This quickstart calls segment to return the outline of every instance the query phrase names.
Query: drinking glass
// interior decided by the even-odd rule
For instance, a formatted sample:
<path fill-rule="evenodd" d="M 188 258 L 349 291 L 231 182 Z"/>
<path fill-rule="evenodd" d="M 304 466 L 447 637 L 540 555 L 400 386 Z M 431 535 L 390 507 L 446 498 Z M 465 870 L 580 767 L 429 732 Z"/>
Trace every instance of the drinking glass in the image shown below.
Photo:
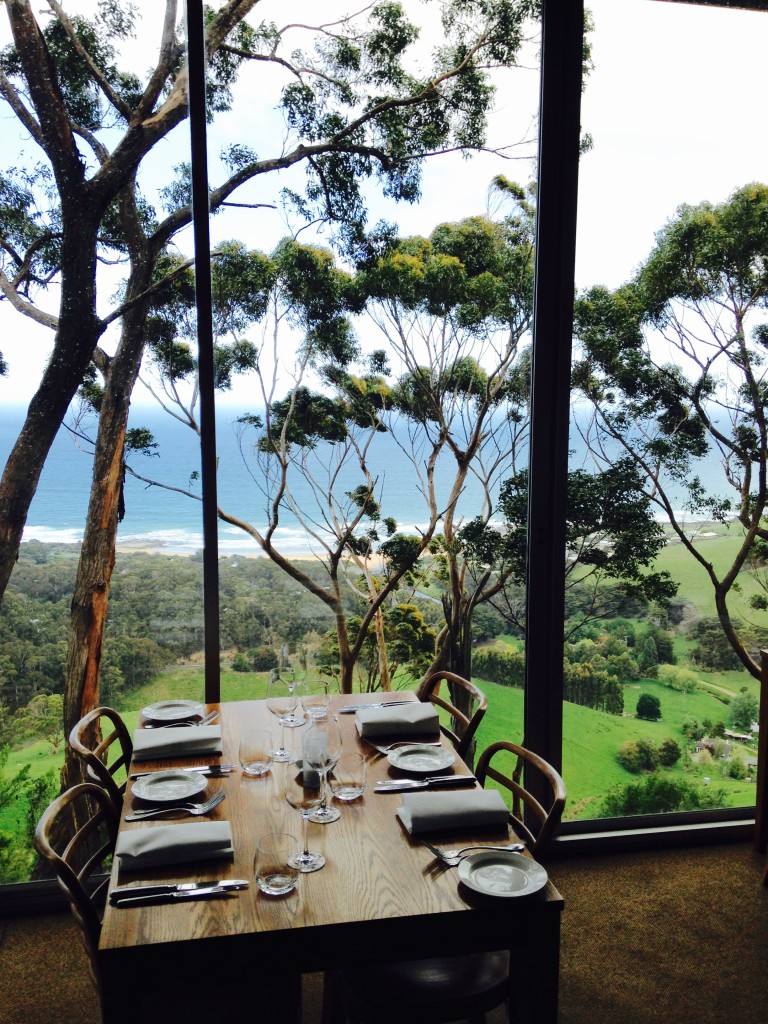
<path fill-rule="evenodd" d="M 294 756 L 294 752 L 284 746 L 284 727 L 292 723 L 288 720 L 295 710 L 298 698 L 277 671 L 272 669 L 268 680 L 266 701 L 268 709 L 275 715 L 280 725 L 280 745 L 273 753 L 273 762 L 290 762 Z"/>
<path fill-rule="evenodd" d="M 290 693 L 296 696 L 298 704 L 298 694 L 297 685 L 301 678 L 301 672 L 296 666 L 295 662 L 290 658 L 287 644 L 280 644 L 277 674 L 285 683 Z M 285 719 L 285 726 L 294 728 L 304 725 L 304 716 L 295 714 L 297 703 Z"/>
<path fill-rule="evenodd" d="M 367 758 L 362 754 L 351 751 L 343 751 L 338 761 L 333 767 L 329 776 L 329 780 L 332 794 L 335 799 L 345 802 L 353 801 L 364 794 L 367 782 Z"/>
<path fill-rule="evenodd" d="M 331 680 L 323 677 L 315 677 L 303 681 L 299 686 L 300 701 L 305 714 L 311 719 L 322 719 L 327 717 L 331 698 L 330 690 Z"/>
<path fill-rule="evenodd" d="M 291 866 L 304 873 L 316 871 L 324 866 L 326 860 L 322 854 L 308 851 L 308 822 L 311 811 L 319 806 L 321 799 L 320 779 L 316 771 L 310 768 L 300 759 L 295 759 L 282 767 L 282 787 L 285 798 L 290 805 L 300 811 L 302 819 L 302 850 L 294 852 L 289 861 Z"/>
<path fill-rule="evenodd" d="M 337 721 L 333 719 L 312 719 L 304 737 L 303 752 L 304 765 L 316 770 L 320 777 L 321 800 L 319 806 L 310 816 L 310 820 L 317 823 L 326 824 L 339 819 L 340 813 L 336 807 L 331 806 L 327 777 L 330 770 L 336 763 L 341 755 L 342 743 L 341 731 Z"/>
<path fill-rule="evenodd" d="M 274 744 L 272 734 L 269 729 L 255 729 L 246 731 L 241 737 L 239 747 L 239 761 L 244 774 L 253 777 L 265 775 L 270 771 L 274 758 Z"/>
<path fill-rule="evenodd" d="M 274 833 L 263 836 L 258 843 L 254 863 L 254 874 L 259 889 L 270 896 L 283 895 L 291 891 L 296 886 L 299 872 L 290 862 L 297 852 L 298 846 L 296 838 L 292 835 L 285 833 Z"/>

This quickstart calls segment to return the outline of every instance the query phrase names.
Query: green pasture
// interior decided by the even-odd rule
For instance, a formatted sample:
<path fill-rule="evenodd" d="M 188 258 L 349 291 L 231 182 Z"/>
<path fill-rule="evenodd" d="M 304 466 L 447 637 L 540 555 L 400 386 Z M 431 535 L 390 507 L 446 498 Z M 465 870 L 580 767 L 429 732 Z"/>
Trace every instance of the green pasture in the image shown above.
<path fill-rule="evenodd" d="M 667 571 L 678 584 L 678 594 L 693 604 L 703 617 L 712 617 L 716 615 L 713 588 L 706 570 L 678 540 L 671 540 L 662 550 L 656 560 L 655 567 L 658 571 Z M 730 566 L 740 545 L 739 531 L 740 527 L 733 525 L 729 527 L 707 525 L 705 532 L 717 532 L 717 537 L 701 537 L 694 541 L 696 549 L 721 578 Z M 749 574 L 741 572 L 738 579 L 739 593 L 732 593 L 729 602 L 734 616 L 754 618 L 754 614 L 748 603 L 750 597 L 762 591 Z"/>

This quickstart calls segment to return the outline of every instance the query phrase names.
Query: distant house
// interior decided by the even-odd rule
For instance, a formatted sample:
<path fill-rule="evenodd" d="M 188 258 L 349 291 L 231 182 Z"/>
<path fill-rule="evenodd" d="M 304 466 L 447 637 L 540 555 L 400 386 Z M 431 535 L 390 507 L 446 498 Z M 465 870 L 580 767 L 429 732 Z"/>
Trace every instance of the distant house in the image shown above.
<path fill-rule="evenodd" d="M 736 733 L 726 729 L 724 734 L 728 737 L 739 742 L 751 742 L 754 738 L 754 732 L 752 732 L 745 734 Z"/>

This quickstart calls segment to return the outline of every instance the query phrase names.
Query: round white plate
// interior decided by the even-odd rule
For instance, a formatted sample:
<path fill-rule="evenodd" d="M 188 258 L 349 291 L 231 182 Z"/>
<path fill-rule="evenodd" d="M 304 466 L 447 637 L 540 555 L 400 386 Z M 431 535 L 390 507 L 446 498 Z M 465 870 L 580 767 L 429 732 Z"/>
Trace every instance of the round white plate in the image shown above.
<path fill-rule="evenodd" d="M 546 885 L 548 878 L 546 870 L 535 861 L 518 853 L 499 851 L 488 851 L 471 855 L 461 860 L 458 866 L 459 880 L 478 893 L 503 897 L 514 897 L 527 895 L 536 892 Z"/>
<path fill-rule="evenodd" d="M 179 721 L 197 716 L 203 716 L 205 712 L 204 705 L 195 701 L 187 700 L 166 700 L 151 704 L 142 709 L 142 716 L 157 721 Z"/>
<path fill-rule="evenodd" d="M 396 748 L 388 752 L 387 758 L 391 765 L 401 770 L 421 774 L 431 774 L 451 766 L 455 762 L 456 757 L 454 752 L 446 748 L 415 744 Z"/>
<path fill-rule="evenodd" d="M 172 802 L 184 800 L 197 795 L 207 788 L 207 778 L 201 773 L 186 772 L 182 770 L 170 770 L 153 773 L 135 781 L 132 791 L 133 795 L 149 801 L 166 802 Z"/>

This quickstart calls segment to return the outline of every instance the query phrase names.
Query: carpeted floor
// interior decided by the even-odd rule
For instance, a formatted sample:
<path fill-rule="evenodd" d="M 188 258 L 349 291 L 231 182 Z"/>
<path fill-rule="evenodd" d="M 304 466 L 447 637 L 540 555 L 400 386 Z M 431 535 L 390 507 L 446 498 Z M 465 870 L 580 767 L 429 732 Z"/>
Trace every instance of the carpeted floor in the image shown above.
<path fill-rule="evenodd" d="M 768 889 L 761 885 L 766 860 L 745 843 L 720 846 L 582 858 L 552 863 L 549 872 L 565 897 L 562 935 L 560 1024 L 768 1024 Z M 76 927 L 68 914 L 0 922 L 0 1024 L 99 1024 Z M 304 1024 L 318 1023 L 320 985 L 315 977 L 305 984 Z M 498 1024 L 502 1015 L 489 1015 L 489 1024 Z"/>

